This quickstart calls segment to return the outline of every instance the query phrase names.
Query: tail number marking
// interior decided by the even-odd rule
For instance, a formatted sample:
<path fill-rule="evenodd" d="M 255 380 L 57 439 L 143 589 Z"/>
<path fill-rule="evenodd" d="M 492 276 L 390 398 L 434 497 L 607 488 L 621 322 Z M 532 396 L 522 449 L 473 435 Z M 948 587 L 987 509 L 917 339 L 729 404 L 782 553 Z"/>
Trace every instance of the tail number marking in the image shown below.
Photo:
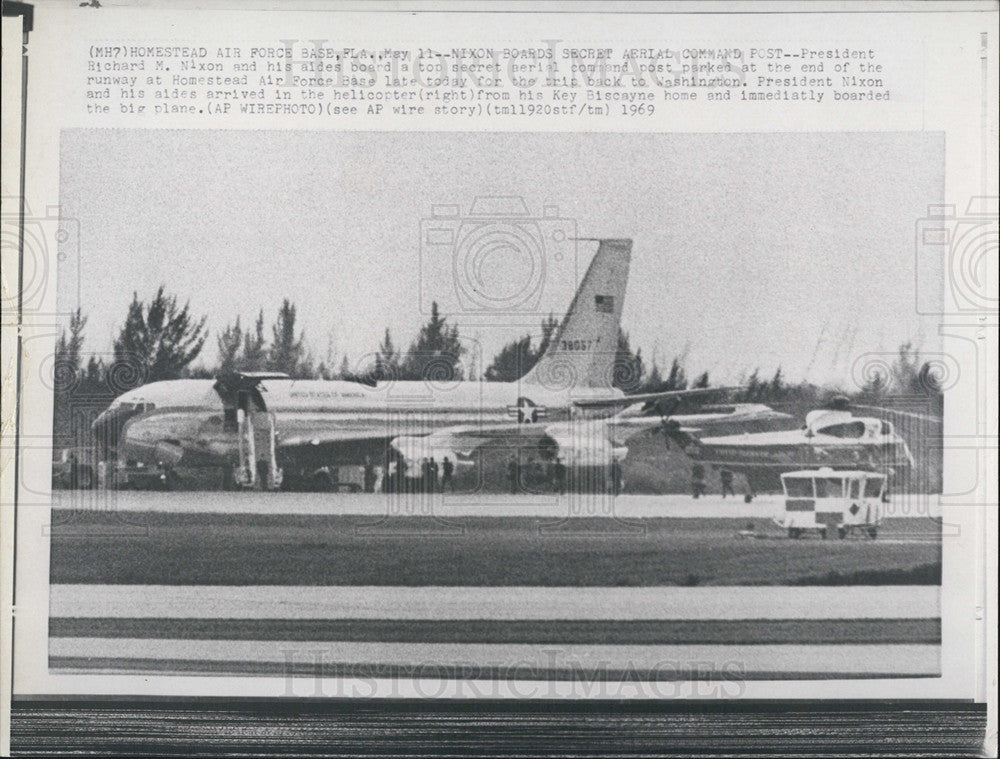
<path fill-rule="evenodd" d="M 600 342 L 600 338 L 593 340 L 588 339 L 566 340 L 560 340 L 560 349 L 566 351 L 588 351 L 597 346 Z"/>

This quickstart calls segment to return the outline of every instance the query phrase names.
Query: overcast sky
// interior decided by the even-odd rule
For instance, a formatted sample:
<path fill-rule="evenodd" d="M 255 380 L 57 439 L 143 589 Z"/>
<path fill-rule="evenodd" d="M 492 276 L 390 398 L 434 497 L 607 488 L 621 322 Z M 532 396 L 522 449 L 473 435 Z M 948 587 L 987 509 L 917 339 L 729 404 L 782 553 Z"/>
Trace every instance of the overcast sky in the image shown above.
<path fill-rule="evenodd" d="M 108 351 L 134 291 L 147 301 L 161 284 L 207 318 L 211 333 L 203 361 L 215 361 L 215 335 L 238 315 L 248 325 L 262 306 L 269 326 L 283 298 L 292 298 L 315 359 L 357 357 L 374 349 L 388 325 L 399 344 L 410 340 L 423 320 L 420 294 L 443 301 L 464 335 L 479 340 L 488 358 L 503 342 L 526 331 L 520 324 L 502 329 L 460 311 L 449 276 L 455 256 L 446 244 L 422 247 L 420 229 L 435 204 L 458 204 L 466 216 L 476 195 L 521 195 L 534 218 L 548 205 L 558 207 L 558 220 L 527 226 L 527 238 L 564 229 L 586 237 L 631 237 L 635 247 L 622 324 L 647 359 L 656 354 L 662 365 L 688 346 L 688 373 L 709 369 L 715 381 L 730 382 L 757 366 L 769 374 L 780 364 L 789 378 L 833 383 L 849 376 L 853 358 L 867 351 L 892 350 L 905 339 L 934 351 L 934 322 L 918 317 L 914 303 L 914 227 L 929 205 L 943 202 L 944 136 L 918 133 L 686 135 L 654 134 L 379 133 L 119 130 L 75 130 L 62 133 L 61 209 L 80 223 L 79 304 L 88 318 L 85 351 Z M 546 269 L 541 279 L 525 273 L 526 251 L 502 253 L 485 244 L 482 274 L 501 296 L 541 283 L 536 312 L 562 314 L 596 247 L 581 241 L 574 272 L 573 249 L 548 237 L 544 244 Z M 77 306 L 73 256 L 60 264 L 59 309 Z"/>

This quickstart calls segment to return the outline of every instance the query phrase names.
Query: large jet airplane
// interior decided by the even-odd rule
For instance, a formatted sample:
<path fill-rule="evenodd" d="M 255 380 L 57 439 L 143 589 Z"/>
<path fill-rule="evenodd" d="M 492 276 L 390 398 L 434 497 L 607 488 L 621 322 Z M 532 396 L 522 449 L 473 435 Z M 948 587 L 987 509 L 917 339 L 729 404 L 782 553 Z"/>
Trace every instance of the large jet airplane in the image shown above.
<path fill-rule="evenodd" d="M 717 388 L 626 395 L 612 385 L 632 244 L 629 239 L 603 239 L 544 356 L 520 380 L 503 383 L 446 380 L 357 382 L 349 381 L 292 380 L 280 374 L 250 373 L 209 380 L 179 380 L 155 382 L 124 393 L 93 423 L 104 458 L 115 458 L 121 467 L 144 467 L 146 471 L 169 472 L 178 467 L 221 467 L 232 474 L 236 486 L 277 489 L 284 480 L 301 478 L 330 465 L 384 462 L 403 477 L 417 477 L 426 458 L 465 464 L 479 447 L 498 438 L 513 448 L 531 450 L 552 461 L 556 456 L 568 467 L 609 467 L 627 454 L 626 439 L 662 423 L 662 415 L 621 414 L 627 407 L 720 392 Z M 718 420 L 766 417 L 771 409 L 736 405 L 718 413 L 701 414 L 694 418 L 702 425 Z"/>

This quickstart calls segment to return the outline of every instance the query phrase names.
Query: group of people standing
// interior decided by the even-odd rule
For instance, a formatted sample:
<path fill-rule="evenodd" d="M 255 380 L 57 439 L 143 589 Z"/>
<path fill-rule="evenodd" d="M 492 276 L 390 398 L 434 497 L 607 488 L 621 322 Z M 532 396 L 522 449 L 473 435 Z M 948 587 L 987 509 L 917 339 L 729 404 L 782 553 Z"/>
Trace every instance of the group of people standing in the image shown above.
<path fill-rule="evenodd" d="M 444 456 L 442 462 L 438 463 L 434 456 L 423 458 L 420 463 L 420 473 L 419 477 L 408 478 L 409 482 L 408 489 L 413 488 L 416 492 L 439 493 L 447 491 L 454 492 L 455 488 L 454 478 L 455 468 L 454 462 L 448 456 Z M 405 462 L 400 461 L 400 477 L 405 476 Z"/>
<path fill-rule="evenodd" d="M 507 486 L 510 493 L 549 491 L 565 495 L 568 486 L 567 467 L 560 456 L 545 462 L 530 456 L 524 463 L 516 454 L 512 454 L 508 459 L 506 469 Z M 446 455 L 440 463 L 432 456 L 421 459 L 419 476 L 406 479 L 409 491 L 432 493 L 455 492 L 455 463 Z M 366 457 L 364 464 L 364 492 L 378 492 L 380 485 L 388 485 L 383 479 L 383 470 Z M 694 499 L 699 498 L 707 493 L 705 465 L 696 462 L 691 469 L 691 492 Z M 617 496 L 623 489 L 623 479 L 620 463 L 613 459 L 607 470 L 608 481 L 599 484 Z M 719 472 L 722 496 L 735 495 L 733 471 L 722 468 Z M 400 474 L 406 473 L 405 464 L 401 463 Z"/>
<path fill-rule="evenodd" d="M 509 492 L 513 494 L 524 491 L 535 491 L 541 486 L 548 485 L 547 489 L 562 494 L 566 493 L 566 467 L 561 458 L 557 457 L 554 461 L 544 464 L 533 457 L 529 457 L 523 464 L 517 455 L 510 455 L 507 464 L 507 481 Z"/>
<path fill-rule="evenodd" d="M 545 462 L 531 456 L 523 463 L 516 453 L 507 458 L 506 475 L 508 489 L 511 494 L 548 491 L 565 495 L 568 486 L 567 467 L 560 456 Z M 455 463 L 446 455 L 440 463 L 432 456 L 421 459 L 419 477 L 405 478 L 408 483 L 407 490 L 430 493 L 455 492 Z M 593 483 L 617 495 L 623 490 L 623 480 L 620 462 L 613 460 L 608 467 L 606 483 Z M 374 466 L 370 458 L 366 458 L 364 466 L 364 492 L 377 492 L 380 484 L 384 485 L 381 467 Z M 707 493 L 705 465 L 696 462 L 691 469 L 691 491 L 693 498 L 697 499 Z M 722 496 L 735 495 L 733 471 L 722 468 L 719 472 Z M 401 465 L 400 475 L 405 472 L 405 465 Z"/>
<path fill-rule="evenodd" d="M 692 496 L 696 499 L 706 493 L 706 473 L 705 468 L 701 463 L 696 463 L 692 466 L 691 481 Z M 721 491 L 723 499 L 728 495 L 735 495 L 735 491 L 733 485 L 733 472 L 727 469 L 721 469 L 719 473 L 720 477 Z"/>

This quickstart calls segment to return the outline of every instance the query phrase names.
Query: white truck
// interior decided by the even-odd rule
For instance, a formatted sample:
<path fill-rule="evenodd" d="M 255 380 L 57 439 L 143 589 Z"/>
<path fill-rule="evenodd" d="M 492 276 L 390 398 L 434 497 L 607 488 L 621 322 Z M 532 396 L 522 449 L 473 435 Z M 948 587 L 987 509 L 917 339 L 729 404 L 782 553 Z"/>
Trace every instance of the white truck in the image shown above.
<path fill-rule="evenodd" d="M 881 521 L 883 503 L 887 500 L 886 476 L 880 473 L 860 470 L 845 471 L 823 468 L 815 470 L 805 470 L 783 473 L 781 478 L 784 495 L 784 512 L 775 522 L 787 530 L 788 538 L 798 538 L 811 531 L 818 532 L 825 540 L 835 529 L 839 538 L 844 539 L 850 534 L 862 534 L 874 539 Z"/>

